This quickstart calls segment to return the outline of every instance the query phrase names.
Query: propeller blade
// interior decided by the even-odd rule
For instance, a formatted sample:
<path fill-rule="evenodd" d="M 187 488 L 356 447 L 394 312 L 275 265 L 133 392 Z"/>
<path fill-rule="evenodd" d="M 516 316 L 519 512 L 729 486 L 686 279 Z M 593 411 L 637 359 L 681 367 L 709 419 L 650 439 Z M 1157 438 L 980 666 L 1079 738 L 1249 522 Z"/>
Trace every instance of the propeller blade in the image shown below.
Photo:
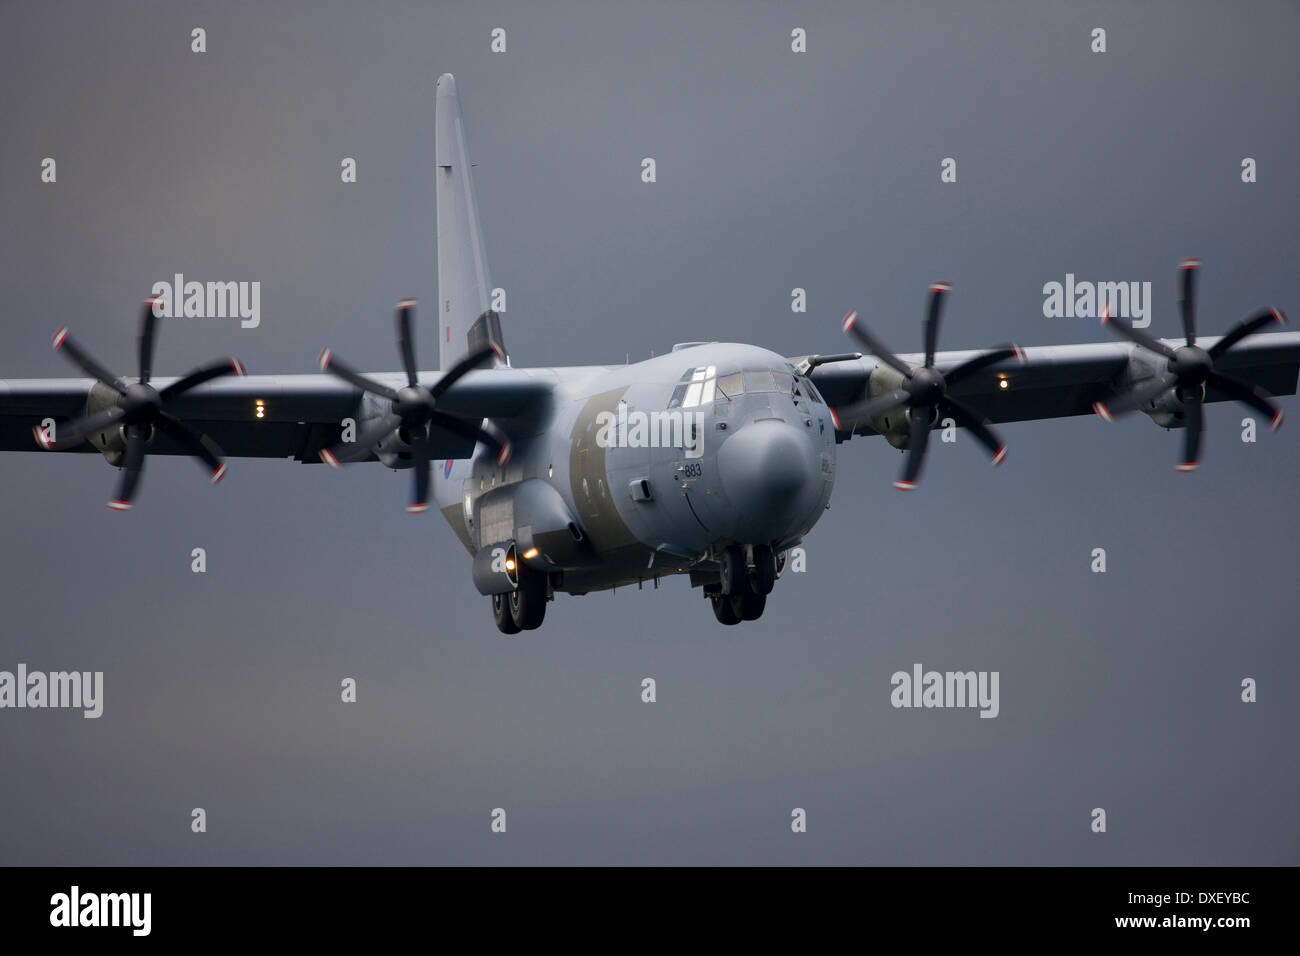
<path fill-rule="evenodd" d="M 411 504 L 407 506 L 407 512 L 413 514 L 424 512 L 428 507 L 431 471 L 431 448 L 427 437 L 418 437 L 412 442 L 413 460 L 413 494 Z"/>
<path fill-rule="evenodd" d="M 126 390 L 109 371 L 100 365 L 73 340 L 66 327 L 58 329 L 53 338 L 53 348 L 66 356 L 88 374 L 119 394 L 125 396 Z"/>
<path fill-rule="evenodd" d="M 864 419 L 876 417 L 885 413 L 896 407 L 905 404 L 910 396 L 906 389 L 900 389 L 878 396 L 866 403 L 856 417 Z"/>
<path fill-rule="evenodd" d="M 1280 325 L 1286 324 L 1287 318 L 1281 310 L 1274 308 L 1262 310 L 1251 317 L 1238 324 L 1208 350 L 1211 359 L 1216 359 L 1233 347 L 1244 338 L 1257 332 L 1271 322 L 1275 322 Z"/>
<path fill-rule="evenodd" d="M 362 375 L 349 365 L 334 357 L 331 350 L 327 348 L 322 350 L 318 359 L 318 363 L 321 370 L 332 374 L 367 392 L 381 396 L 391 401 L 395 401 L 397 397 L 396 391 L 382 384 L 376 382 Z"/>
<path fill-rule="evenodd" d="M 466 374 L 480 366 L 495 354 L 495 350 L 490 346 L 486 346 L 466 356 L 455 363 L 429 390 L 435 401 L 450 389 L 452 385 Z"/>
<path fill-rule="evenodd" d="M 943 305 L 951 287 L 949 283 L 943 282 L 937 282 L 931 285 L 927 311 L 924 327 L 925 367 L 933 367 Z"/>
<path fill-rule="evenodd" d="M 211 440 L 169 414 L 161 413 L 156 421 L 157 426 L 203 464 L 207 467 L 211 483 L 215 484 L 223 478 L 226 471 L 226 465 L 219 455 L 220 449 L 215 452 L 208 446 Z"/>
<path fill-rule="evenodd" d="M 1180 278 L 1180 298 L 1179 303 L 1186 344 L 1190 346 L 1195 345 L 1197 339 L 1195 302 L 1196 290 L 1196 278 L 1200 263 L 1200 259 L 1190 258 L 1179 264 Z"/>
<path fill-rule="evenodd" d="M 123 469 L 114 498 L 107 503 L 109 508 L 116 511 L 125 511 L 131 509 L 143 468 L 148 431 L 148 426 L 133 425 L 126 428 L 126 445 Z"/>
<path fill-rule="evenodd" d="M 38 444 L 45 450 L 61 450 L 75 446 L 96 432 L 116 424 L 125 414 L 123 409 L 115 405 L 103 411 L 79 419 L 55 426 L 55 435 L 53 440 L 38 426 L 33 429 Z"/>
<path fill-rule="evenodd" d="M 1203 433 L 1203 410 L 1201 390 L 1198 388 L 1188 397 L 1183 400 L 1185 421 L 1183 453 L 1182 461 L 1176 466 L 1179 472 L 1187 473 L 1198 469 Z"/>
<path fill-rule="evenodd" d="M 1271 395 L 1263 389 L 1231 376 L 1213 371 L 1207 381 L 1207 385 L 1218 389 L 1237 401 L 1247 405 L 1269 419 L 1271 429 L 1278 430 L 1283 422 L 1283 411 L 1272 399 Z"/>
<path fill-rule="evenodd" d="M 243 376 L 247 374 L 242 364 L 237 358 L 229 357 L 200 366 L 166 387 L 159 391 L 159 398 L 164 403 L 210 380 L 227 375 Z"/>
<path fill-rule="evenodd" d="M 512 453 L 512 446 L 509 440 L 499 428 L 486 421 L 483 427 L 443 412 L 435 411 L 431 418 L 430 424 L 485 444 L 489 447 L 495 449 L 498 463 L 503 465 L 507 463 Z"/>
<path fill-rule="evenodd" d="M 859 317 L 857 311 L 851 311 L 845 317 L 842 323 L 843 331 L 855 338 L 871 353 L 908 378 L 912 377 L 912 369 L 891 352 L 869 332 L 864 325 L 858 321 Z"/>
<path fill-rule="evenodd" d="M 143 305 L 141 319 L 141 328 L 138 338 L 139 376 L 141 384 L 148 384 L 151 378 L 156 339 L 157 317 L 154 310 L 154 305 L 158 300 L 154 298 L 146 299 Z"/>
<path fill-rule="evenodd" d="M 1013 356 L 1018 362 L 1022 363 L 1026 360 L 1024 353 L 1016 344 L 1009 343 L 990 350 L 957 366 L 950 371 L 944 374 L 944 380 L 950 386 L 974 373 Z"/>
<path fill-rule="evenodd" d="M 910 439 L 902 477 L 894 482 L 895 489 L 902 491 L 912 491 L 917 485 L 924 461 L 930 430 L 930 423 L 933 409 L 929 406 L 916 406 L 909 409 Z"/>
<path fill-rule="evenodd" d="M 971 432 L 973 437 L 989 451 L 993 466 L 1000 465 L 1006 458 L 1006 445 L 998 435 L 989 426 L 989 421 L 981 418 L 969 408 L 953 399 L 945 397 L 939 405 L 940 413 L 948 415 L 960 426 Z"/>
<path fill-rule="evenodd" d="M 1104 402 L 1099 401 L 1093 404 L 1093 411 L 1104 420 L 1110 421 L 1119 416 L 1131 412 L 1175 384 L 1177 376 L 1170 372 L 1166 372 L 1149 379 L 1127 392 L 1111 400 Z"/>
<path fill-rule="evenodd" d="M 416 300 L 408 298 L 398 302 L 396 309 L 397 343 L 409 385 L 414 387 L 417 383 L 417 370 L 414 347 L 412 324 Z"/>
<path fill-rule="evenodd" d="M 1101 318 L 1102 324 L 1121 336 L 1141 346 L 1171 359 L 1175 356 L 1173 349 L 1152 337 L 1133 328 L 1128 322 L 1110 315 L 1108 308 L 1102 312 Z"/>
<path fill-rule="evenodd" d="M 353 443 L 344 442 L 332 449 L 320 449 L 319 456 L 327 464 L 334 467 L 366 458 L 379 443 L 401 425 L 402 421 L 401 415 L 390 413 L 358 435 Z"/>

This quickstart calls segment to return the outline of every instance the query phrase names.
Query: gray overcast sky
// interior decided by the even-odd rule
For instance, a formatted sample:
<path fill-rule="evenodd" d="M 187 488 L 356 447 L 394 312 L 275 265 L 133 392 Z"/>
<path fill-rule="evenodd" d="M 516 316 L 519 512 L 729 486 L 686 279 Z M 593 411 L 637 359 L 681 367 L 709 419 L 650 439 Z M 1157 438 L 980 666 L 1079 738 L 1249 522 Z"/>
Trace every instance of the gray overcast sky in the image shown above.
<path fill-rule="evenodd" d="M 1174 473 L 1179 437 L 1140 419 L 1107 426 L 1093 418 L 1005 426 L 1011 456 L 997 471 L 965 441 L 935 446 L 919 493 L 892 492 L 899 454 L 879 439 L 843 444 L 832 510 L 808 539 L 808 573 L 783 577 L 761 622 L 723 629 L 682 579 L 654 591 L 557 598 L 540 632 L 504 639 L 470 582 L 468 558 L 437 515 L 405 516 L 406 478 L 375 465 L 337 472 L 285 462 L 236 460 L 217 489 L 189 461 L 151 459 L 139 505 L 126 517 L 103 508 L 116 474 L 96 456 L 3 455 L 1 668 L 104 670 L 105 714 L 0 711 L 0 863 L 568 863 L 1277 864 L 1298 862 L 1297 425 L 1243 445 L 1237 407 L 1211 406 L 1204 468 L 1190 478 Z M 366 368 L 395 368 L 390 306 L 401 295 L 436 300 L 432 94 L 440 72 L 457 74 L 494 283 L 509 290 L 505 332 L 516 365 L 617 362 L 698 338 L 753 342 L 790 355 L 846 349 L 837 320 L 855 306 L 898 351 L 917 349 L 926 284 L 953 281 L 942 347 L 1099 341 L 1095 321 L 1042 317 L 1042 284 L 1066 277 L 1153 282 L 1156 334 L 1175 334 L 1175 263 L 1202 256 L 1202 330 L 1216 334 L 1264 303 L 1300 311 L 1296 106 L 1300 9 L 1293 3 L 374 3 L 6 3 L 0 6 L 4 138 L 0 142 L 0 379 L 71 374 L 48 340 L 65 323 L 109 364 L 131 368 L 137 304 L 156 279 L 260 280 L 262 325 L 178 319 L 161 332 L 160 375 L 233 351 L 254 372 L 308 372 L 325 344 Z M 1001 672 L 1001 715 L 892 709 L 888 677 L 913 665 Z M 342 157 L 358 159 L 359 183 L 338 182 Z M 338 702 L 342 677 L 358 678 L 358 703 Z M 808 833 L 790 834 L 790 808 L 808 809 Z M 488 832 L 493 807 L 509 811 L 509 833 Z M 657 678 L 659 703 L 639 702 L 642 677 Z M 1107 548 L 1109 573 L 1089 573 L 1092 548 Z M 44 156 L 58 160 L 58 184 L 38 182 Z M 1091 808 L 1107 809 L 1109 833 L 1089 832 Z M 1259 679 L 1259 703 L 1239 702 L 1245 676 Z M 207 809 L 208 833 L 190 833 L 190 808 Z M 1243 156 L 1258 160 L 1258 183 L 1239 182 Z M 938 182 L 945 156 L 958 159 L 958 183 Z M 658 183 L 639 182 L 642 157 L 657 159 Z M 808 289 L 807 315 L 788 308 L 794 286 Z M 1088 51 L 1094 26 L 1107 29 L 1108 53 Z M 208 573 L 189 572 L 195 546 L 208 549 Z M 489 52 L 491 28 L 507 30 L 507 53 Z M 808 53 L 790 52 L 792 28 L 808 30 Z M 206 28 L 208 52 L 190 53 L 192 27 Z M 432 366 L 434 332 L 424 324 L 421 349 Z"/>

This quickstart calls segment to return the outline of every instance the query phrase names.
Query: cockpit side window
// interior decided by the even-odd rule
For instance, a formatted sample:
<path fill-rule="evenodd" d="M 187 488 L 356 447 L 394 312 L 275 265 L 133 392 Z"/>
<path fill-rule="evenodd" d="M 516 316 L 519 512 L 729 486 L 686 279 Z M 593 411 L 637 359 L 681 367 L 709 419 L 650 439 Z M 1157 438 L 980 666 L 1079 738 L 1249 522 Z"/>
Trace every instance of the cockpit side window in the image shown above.
<path fill-rule="evenodd" d="M 716 366 L 688 368 L 670 398 L 668 408 L 688 408 L 713 402 L 716 379 Z"/>

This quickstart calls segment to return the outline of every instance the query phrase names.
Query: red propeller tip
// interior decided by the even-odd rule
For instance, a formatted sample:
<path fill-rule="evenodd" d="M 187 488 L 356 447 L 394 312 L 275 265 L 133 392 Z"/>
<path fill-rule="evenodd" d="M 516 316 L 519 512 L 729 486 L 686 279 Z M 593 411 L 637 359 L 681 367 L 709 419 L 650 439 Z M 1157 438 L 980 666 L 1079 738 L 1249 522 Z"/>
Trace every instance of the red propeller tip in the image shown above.
<path fill-rule="evenodd" d="M 424 512 L 428 509 L 428 503 L 420 503 L 406 506 L 406 512 L 409 514 L 416 514 Z"/>
<path fill-rule="evenodd" d="M 951 291 L 951 284 L 947 282 L 936 282 L 931 285 L 930 290 L 934 292 L 939 292 L 946 293 Z"/>
<path fill-rule="evenodd" d="M 61 327 L 54 335 L 52 341 L 53 349 L 58 350 L 63 345 L 68 335 L 68 329 L 65 327 Z"/>
<path fill-rule="evenodd" d="M 855 311 L 850 311 L 845 317 L 842 322 L 842 330 L 847 332 L 852 328 L 858 317 L 858 313 Z"/>
<path fill-rule="evenodd" d="M 225 474 L 227 469 L 227 464 L 223 462 L 211 474 L 210 481 L 213 485 L 221 481 Z"/>
<path fill-rule="evenodd" d="M 506 354 L 501 345 L 493 341 L 490 345 L 492 350 L 498 359 L 504 361 L 506 358 Z"/>
<path fill-rule="evenodd" d="M 900 491 L 912 491 L 917 487 L 917 483 L 915 482 L 903 480 L 896 480 L 892 483 L 894 488 Z"/>
<path fill-rule="evenodd" d="M 497 461 L 499 465 L 504 466 L 508 463 L 512 456 L 512 445 L 507 441 L 501 448 L 497 456 Z"/>
<path fill-rule="evenodd" d="M 53 447 L 48 435 L 43 428 L 34 425 L 33 432 L 36 440 L 39 446 L 45 450 L 49 450 Z"/>
<path fill-rule="evenodd" d="M 416 305 L 417 301 L 415 298 L 405 298 L 398 301 L 397 306 L 398 309 L 405 309 L 412 308 Z"/>
<path fill-rule="evenodd" d="M 1105 421 L 1109 422 L 1113 421 L 1113 417 L 1107 407 L 1102 402 L 1095 402 L 1092 407 L 1094 412 Z"/>
<path fill-rule="evenodd" d="M 1019 364 L 1025 364 L 1027 361 L 1027 354 L 1023 349 L 1013 343 L 1010 345 L 1016 360 Z"/>
<path fill-rule="evenodd" d="M 995 467 L 999 465 L 1005 460 L 1007 452 L 1007 445 L 1002 445 L 992 458 L 992 463 Z"/>
<path fill-rule="evenodd" d="M 1189 473 L 1195 471 L 1199 467 L 1199 463 L 1195 462 L 1181 462 L 1176 465 L 1176 469 L 1181 473 Z"/>
<path fill-rule="evenodd" d="M 125 511 L 130 510 L 132 506 L 131 502 L 116 500 L 112 500 L 107 503 L 107 507 L 115 511 Z"/>
<path fill-rule="evenodd" d="M 836 430 L 842 430 L 840 420 L 834 409 L 828 406 L 828 410 L 832 419 L 832 421 Z"/>
<path fill-rule="evenodd" d="M 1184 270 L 1191 269 L 1197 269 L 1201 264 L 1201 260 L 1198 258 L 1187 258 L 1180 263 L 1179 268 Z"/>
<path fill-rule="evenodd" d="M 328 449 L 323 448 L 319 450 L 319 456 L 323 462 L 333 468 L 339 468 L 339 463 L 335 455 Z"/>
<path fill-rule="evenodd" d="M 231 357 L 231 364 L 235 374 L 242 377 L 247 375 L 245 366 L 236 358 Z"/>
<path fill-rule="evenodd" d="M 327 370 L 332 356 L 332 351 L 328 348 L 324 348 L 320 353 L 318 357 L 318 364 L 321 370 L 323 371 Z"/>
<path fill-rule="evenodd" d="M 1272 309 L 1275 320 L 1278 324 L 1285 325 L 1288 321 L 1287 317 L 1284 311 L 1276 307 Z"/>
<path fill-rule="evenodd" d="M 1271 423 L 1272 430 L 1276 431 L 1283 425 L 1284 415 L 1280 408 L 1273 417 Z"/>
<path fill-rule="evenodd" d="M 1109 308 L 1109 304 L 1102 309 L 1099 317 L 1101 324 L 1106 325 L 1111 317 Z"/>

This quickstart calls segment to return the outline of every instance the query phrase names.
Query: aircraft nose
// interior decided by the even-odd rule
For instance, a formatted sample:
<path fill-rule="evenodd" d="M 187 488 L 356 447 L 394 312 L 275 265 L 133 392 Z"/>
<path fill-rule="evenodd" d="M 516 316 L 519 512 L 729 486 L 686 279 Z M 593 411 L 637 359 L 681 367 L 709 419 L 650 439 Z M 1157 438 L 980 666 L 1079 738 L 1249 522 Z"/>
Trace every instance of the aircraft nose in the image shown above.
<path fill-rule="evenodd" d="M 796 533 L 807 509 L 809 492 L 816 478 L 816 450 L 808 438 L 785 421 L 756 421 L 740 429 L 723 443 L 718 453 L 718 468 L 723 490 L 731 504 L 737 521 L 735 537 L 748 543 L 763 543 Z"/>

